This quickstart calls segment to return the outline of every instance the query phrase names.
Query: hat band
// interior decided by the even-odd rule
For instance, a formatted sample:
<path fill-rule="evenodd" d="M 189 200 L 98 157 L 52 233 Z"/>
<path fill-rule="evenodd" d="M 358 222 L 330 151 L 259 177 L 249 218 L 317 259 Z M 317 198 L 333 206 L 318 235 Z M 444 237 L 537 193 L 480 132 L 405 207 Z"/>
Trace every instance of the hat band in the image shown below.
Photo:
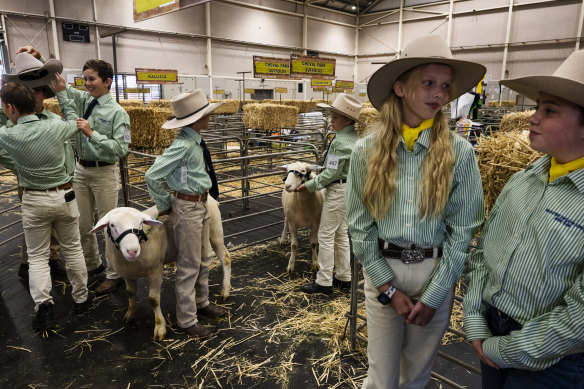
<path fill-rule="evenodd" d="M 207 102 L 207 104 L 195 111 L 185 116 L 180 117 L 176 117 L 177 120 L 181 120 L 189 117 L 196 114 L 202 110 L 209 106 L 209 102 Z"/>
<path fill-rule="evenodd" d="M 42 69 L 40 70 L 35 70 L 24 73 L 18 74 L 18 78 L 23 81 L 31 81 L 40 79 L 46 77 L 49 73 L 46 69 Z"/>

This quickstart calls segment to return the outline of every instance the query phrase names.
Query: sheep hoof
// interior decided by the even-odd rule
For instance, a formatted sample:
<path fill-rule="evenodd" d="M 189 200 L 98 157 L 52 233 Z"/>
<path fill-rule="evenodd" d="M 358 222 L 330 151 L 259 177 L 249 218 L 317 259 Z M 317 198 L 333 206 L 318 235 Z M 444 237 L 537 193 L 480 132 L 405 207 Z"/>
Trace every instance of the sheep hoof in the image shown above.
<path fill-rule="evenodd" d="M 166 326 L 159 326 L 161 327 L 156 327 L 155 326 L 153 339 L 159 341 L 163 340 L 165 338 L 166 332 Z"/>
<path fill-rule="evenodd" d="M 127 312 L 124 317 L 124 322 L 128 324 L 131 324 L 135 322 L 135 317 L 133 313 Z"/>

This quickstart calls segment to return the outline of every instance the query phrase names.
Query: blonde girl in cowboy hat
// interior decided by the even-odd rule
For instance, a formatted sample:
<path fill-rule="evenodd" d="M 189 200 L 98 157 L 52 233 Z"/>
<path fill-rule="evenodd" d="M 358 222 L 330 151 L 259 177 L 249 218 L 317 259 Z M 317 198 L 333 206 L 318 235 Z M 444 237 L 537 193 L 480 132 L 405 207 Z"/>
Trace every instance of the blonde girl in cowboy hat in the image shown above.
<path fill-rule="evenodd" d="M 312 192 L 326 188 L 325 196 L 318 234 L 319 251 L 318 255 L 319 269 L 315 281 L 302 287 L 302 292 L 331 294 L 333 290 L 333 284 L 342 288 L 350 288 L 351 275 L 350 260 L 350 247 L 348 239 L 344 196 L 350 162 L 350 155 L 353 147 L 358 138 L 355 128 L 362 106 L 361 102 L 352 96 L 345 94 L 339 94 L 332 105 L 322 104 L 317 105 L 330 111 L 330 115 L 332 128 L 336 133 L 324 155 L 324 170 L 315 177 L 299 187 L 298 191 L 306 190 Z"/>
<path fill-rule="evenodd" d="M 449 130 L 442 106 L 468 90 L 482 78 L 486 68 L 479 64 L 454 59 L 445 41 L 440 36 L 424 36 L 413 40 L 404 48 L 401 58 L 393 60 L 374 73 L 368 84 L 368 97 L 381 114 L 380 124 L 374 133 L 358 141 L 353 151 L 346 192 L 347 218 L 355 255 L 364 268 L 368 339 L 368 374 L 362 388 L 423 388 L 429 380 L 431 367 L 443 334 L 448 326 L 454 285 L 460 277 L 467 257 L 469 242 L 483 221 L 484 211 L 481 181 L 472 146 Z"/>
<path fill-rule="evenodd" d="M 226 314 L 224 309 L 209 302 L 208 295 L 208 269 L 213 257 L 209 241 L 209 228 L 210 218 L 206 203 L 208 192 L 214 197 L 218 196 L 217 184 L 208 150 L 200 132 L 209 128 L 210 114 L 223 103 L 209 103 L 200 89 L 180 94 L 170 100 L 174 116 L 162 125 L 164 129 L 182 128 L 172 143 L 147 171 L 145 178 L 149 193 L 161 213 L 169 213 L 173 225 L 174 237 L 178 252 L 175 291 L 177 303 L 176 311 L 177 323 L 180 332 L 185 332 L 188 336 L 205 337 L 210 335 L 210 330 L 198 322 L 197 315 L 216 317 Z M 164 180 L 176 195 L 172 197 L 164 187 Z"/>
<path fill-rule="evenodd" d="M 469 261 L 468 288 L 464 301 L 464 323 L 466 335 L 481 362 L 483 388 L 584 388 L 584 258 L 584 51 L 578 51 L 571 54 L 552 75 L 537 75 L 502 81 L 504 85 L 536 101 L 536 111 L 530 118 L 530 144 L 533 149 L 547 154 L 523 170 L 512 176 L 498 198 L 482 231 L 477 247 Z"/>

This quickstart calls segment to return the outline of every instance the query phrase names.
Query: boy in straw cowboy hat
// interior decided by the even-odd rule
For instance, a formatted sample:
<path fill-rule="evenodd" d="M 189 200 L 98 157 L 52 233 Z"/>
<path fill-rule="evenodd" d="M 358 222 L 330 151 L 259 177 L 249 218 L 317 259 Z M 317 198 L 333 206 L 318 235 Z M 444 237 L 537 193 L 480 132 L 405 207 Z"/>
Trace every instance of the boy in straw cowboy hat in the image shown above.
<path fill-rule="evenodd" d="M 175 289 L 177 304 L 176 308 L 177 324 L 181 332 L 185 332 L 190 336 L 204 337 L 210 335 L 210 331 L 198 322 L 197 314 L 212 317 L 222 316 L 227 311 L 209 302 L 208 277 L 208 268 L 212 260 L 212 253 L 209 241 L 209 228 L 210 218 L 206 203 L 208 191 L 214 198 L 218 198 L 218 188 L 209 152 L 203 139 L 200 134 L 201 130 L 208 129 L 211 113 L 223 103 L 209 103 L 200 89 L 180 94 L 170 100 L 174 116 L 161 126 L 166 129 L 182 128 L 173 142 L 148 170 L 145 177 L 149 193 L 161 213 L 170 213 L 178 253 Z M 164 188 L 164 180 L 175 193 L 174 199 Z"/>
<path fill-rule="evenodd" d="M 339 287 L 350 288 L 351 273 L 350 262 L 350 247 L 348 237 L 344 199 L 345 187 L 352 148 L 358 139 L 358 135 L 355 130 L 355 123 L 358 119 L 362 104 L 355 98 L 346 94 L 339 94 L 332 105 L 321 103 L 317 106 L 330 110 L 330 114 L 332 130 L 336 133 L 324 155 L 324 170 L 315 177 L 298 187 L 297 191 L 307 190 L 312 192 L 326 188 L 325 196 L 318 234 L 319 251 L 318 256 L 319 269 L 315 281 L 302 287 L 302 292 L 332 294 L 334 284 Z M 335 268 L 335 276 L 332 275 Z"/>
<path fill-rule="evenodd" d="M 502 81 L 500 83 L 536 101 L 536 111 L 530 118 L 530 144 L 533 149 L 547 154 L 522 171 L 512 175 L 499 196 L 482 231 L 478 246 L 469 260 L 468 288 L 464 301 L 464 324 L 467 337 L 481 361 L 483 388 L 584 388 L 584 87 L 584 50 L 572 53 L 551 76 L 537 75 Z"/>
<path fill-rule="evenodd" d="M 56 60 L 51 60 L 43 64 L 43 63 L 27 53 L 21 53 L 16 55 L 15 60 L 15 68 L 13 74 L 2 74 L 2 83 L 17 82 L 29 87 L 33 90 L 35 102 L 34 113 L 40 120 L 63 120 L 60 116 L 44 108 L 43 100 L 56 96 L 48 85 L 50 81 L 54 79 L 54 74 L 62 71 L 63 67 L 60 61 Z M 66 270 L 65 265 L 60 257 L 60 250 L 55 230 L 51 233 L 50 254 L 50 259 L 49 263 L 52 274 L 66 275 Z M 21 242 L 20 263 L 18 273 L 23 279 L 28 279 L 28 258 L 26 241 L 24 235 Z M 64 141 L 64 154 L 65 164 L 67 172 L 73 175 L 75 163 L 71 143 L 69 139 Z M 0 107 L 0 125 L 5 125 L 11 123 Z M 21 200 L 23 188 L 19 186 L 18 195 Z"/>
<path fill-rule="evenodd" d="M 468 90 L 482 78 L 486 68 L 479 64 L 454 59 L 445 41 L 440 36 L 424 36 L 413 40 L 404 48 L 401 58 L 393 60 L 374 73 L 368 84 L 368 95 L 372 104 L 380 111 L 380 122 L 374 133 L 358 141 L 353 151 L 346 192 L 347 218 L 355 255 L 364 268 L 368 337 L 368 374 L 362 388 L 423 388 L 429 380 L 432 364 L 444 332 L 448 326 L 454 286 L 460 277 L 468 255 L 468 245 L 484 219 L 483 197 L 480 176 L 472 147 L 469 143 L 449 130 L 442 106 Z"/>

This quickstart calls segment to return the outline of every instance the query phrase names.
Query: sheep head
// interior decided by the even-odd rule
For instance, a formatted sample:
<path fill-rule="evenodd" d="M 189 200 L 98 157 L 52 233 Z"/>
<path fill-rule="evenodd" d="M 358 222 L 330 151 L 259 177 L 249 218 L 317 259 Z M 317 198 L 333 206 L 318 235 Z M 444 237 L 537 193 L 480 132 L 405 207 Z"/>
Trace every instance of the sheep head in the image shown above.
<path fill-rule="evenodd" d="M 100 219 L 91 231 L 95 233 L 107 227 L 109 237 L 125 258 L 129 261 L 134 261 L 140 256 L 141 250 L 140 243 L 145 237 L 142 227 L 142 223 L 153 226 L 162 224 L 161 222 L 144 213 L 129 207 L 119 207 L 108 212 L 105 216 Z"/>
<path fill-rule="evenodd" d="M 293 192 L 302 184 L 313 177 L 314 173 L 317 169 L 317 165 L 301 162 L 295 162 L 278 168 L 281 170 L 287 172 L 287 176 L 284 180 L 284 187 L 287 192 Z"/>

